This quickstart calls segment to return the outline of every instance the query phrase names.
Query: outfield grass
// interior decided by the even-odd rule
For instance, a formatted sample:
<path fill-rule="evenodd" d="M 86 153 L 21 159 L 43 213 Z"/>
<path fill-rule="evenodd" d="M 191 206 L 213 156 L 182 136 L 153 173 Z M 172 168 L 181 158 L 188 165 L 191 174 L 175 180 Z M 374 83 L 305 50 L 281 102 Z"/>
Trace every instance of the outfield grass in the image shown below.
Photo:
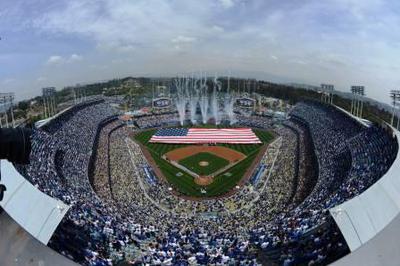
<path fill-rule="evenodd" d="M 213 154 L 206 152 L 201 152 L 188 157 L 183 159 L 178 162 L 181 166 L 182 165 L 193 172 L 201 176 L 205 175 L 209 175 L 226 166 L 229 164 L 229 161 L 223 158 L 217 156 Z M 208 163 L 208 165 L 206 166 L 200 166 L 200 162 L 201 162 L 204 161 Z"/>
<path fill-rule="evenodd" d="M 188 146 L 184 144 L 170 144 L 150 143 L 148 142 L 154 134 L 156 130 L 148 130 L 140 133 L 135 136 L 136 140 L 146 146 L 157 165 L 163 173 L 166 178 L 174 189 L 183 194 L 198 197 L 210 197 L 224 194 L 232 190 L 241 179 L 256 157 L 260 149 L 264 145 L 260 144 L 244 145 L 222 144 L 217 144 L 238 151 L 248 156 L 245 159 L 226 171 L 215 177 L 214 182 L 207 186 L 200 186 L 195 183 L 193 177 L 181 170 L 175 167 L 160 157 L 164 154 L 170 151 L 178 148 Z M 264 144 L 271 142 L 274 138 L 274 136 L 271 132 L 254 129 L 255 133 Z M 206 188 L 207 194 L 201 194 L 201 188 Z M 229 171 L 230 176 L 223 175 Z M 180 176 L 175 175 L 179 172 L 183 174 Z"/>

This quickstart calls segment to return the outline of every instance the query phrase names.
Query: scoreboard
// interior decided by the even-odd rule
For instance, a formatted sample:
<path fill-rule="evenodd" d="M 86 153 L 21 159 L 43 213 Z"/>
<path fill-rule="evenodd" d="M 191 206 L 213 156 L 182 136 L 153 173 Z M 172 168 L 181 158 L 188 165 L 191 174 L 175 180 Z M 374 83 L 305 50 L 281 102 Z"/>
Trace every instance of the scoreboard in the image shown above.
<path fill-rule="evenodd" d="M 169 98 L 163 97 L 165 98 L 158 98 L 153 100 L 153 108 L 167 108 L 171 106 L 171 99 Z"/>
<path fill-rule="evenodd" d="M 242 98 L 238 98 L 236 101 L 236 102 L 239 107 L 246 108 L 254 108 L 256 104 L 256 100 L 251 98 L 243 97 Z"/>

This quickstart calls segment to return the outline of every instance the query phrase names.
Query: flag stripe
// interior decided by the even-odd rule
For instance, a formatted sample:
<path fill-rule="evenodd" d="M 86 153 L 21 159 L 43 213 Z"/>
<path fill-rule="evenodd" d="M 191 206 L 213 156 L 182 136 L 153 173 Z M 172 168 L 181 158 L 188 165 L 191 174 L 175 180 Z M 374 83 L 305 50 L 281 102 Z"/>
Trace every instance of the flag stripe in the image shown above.
<path fill-rule="evenodd" d="M 167 128 L 163 129 L 159 129 L 152 137 L 149 142 L 154 143 L 165 143 L 174 144 L 185 143 L 190 144 L 203 143 L 220 143 L 243 144 L 258 144 L 262 143 L 259 139 L 250 128 L 221 129 L 192 128 L 188 129 L 178 128 Z"/>

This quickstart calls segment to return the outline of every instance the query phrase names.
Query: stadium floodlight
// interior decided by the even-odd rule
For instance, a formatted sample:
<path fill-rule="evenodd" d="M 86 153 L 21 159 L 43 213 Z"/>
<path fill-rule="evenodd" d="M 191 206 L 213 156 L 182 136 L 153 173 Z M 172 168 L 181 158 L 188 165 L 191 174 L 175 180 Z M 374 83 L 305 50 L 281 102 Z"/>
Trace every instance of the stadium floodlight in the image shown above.
<path fill-rule="evenodd" d="M 322 101 L 327 103 L 329 104 L 333 104 L 333 97 L 334 85 L 330 84 L 321 84 L 322 96 L 321 94 Z"/>
<path fill-rule="evenodd" d="M 12 127 L 15 127 L 15 123 L 13 109 L 13 102 L 15 97 L 15 93 L 0 93 L 0 128 L 4 127 L 3 126 L 3 122 L 2 121 L 4 117 L 5 119 L 5 126 L 9 128 L 9 121 L 8 114 L 10 111 Z"/>
<path fill-rule="evenodd" d="M 45 87 L 47 88 L 42 88 L 42 94 L 44 110 L 45 118 L 55 115 L 56 111 L 56 103 L 55 99 L 56 91 L 55 87 Z"/>
<path fill-rule="evenodd" d="M 392 111 L 391 126 L 394 126 L 394 122 L 395 112 L 398 111 L 396 107 L 399 106 L 400 102 L 400 90 L 393 90 L 390 92 L 390 96 L 392 100 L 393 107 Z M 397 124 L 396 129 L 400 128 L 399 127 L 399 116 L 397 113 Z"/>
<path fill-rule="evenodd" d="M 351 91 L 353 96 L 352 99 L 351 109 L 351 113 L 356 116 L 362 118 L 363 112 L 363 105 L 364 101 L 360 98 L 364 96 L 365 96 L 365 87 L 363 86 L 351 86 Z"/>
<path fill-rule="evenodd" d="M 86 87 L 82 87 L 84 86 L 78 83 L 75 87 L 73 87 L 74 98 L 75 104 L 82 103 L 80 102 L 86 101 L 87 94 L 86 93 Z"/>
<path fill-rule="evenodd" d="M 352 86 L 351 88 L 351 94 L 352 92 L 351 102 L 351 106 L 350 110 L 351 114 L 353 114 L 354 104 L 354 98 L 355 90 Z"/>
<path fill-rule="evenodd" d="M 364 86 L 360 86 L 359 89 L 359 95 L 362 97 L 366 96 L 365 95 L 365 88 Z M 361 104 L 361 108 L 360 110 L 359 117 L 362 118 L 363 114 L 363 110 L 364 100 L 360 100 Z"/>

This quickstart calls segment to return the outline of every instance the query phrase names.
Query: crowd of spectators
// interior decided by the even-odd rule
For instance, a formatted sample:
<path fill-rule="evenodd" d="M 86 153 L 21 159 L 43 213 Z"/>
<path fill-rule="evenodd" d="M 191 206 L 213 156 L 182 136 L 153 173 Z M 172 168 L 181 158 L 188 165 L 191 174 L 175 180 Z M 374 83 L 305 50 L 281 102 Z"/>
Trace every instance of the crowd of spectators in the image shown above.
<path fill-rule="evenodd" d="M 94 188 L 97 194 L 102 198 L 107 198 L 112 199 L 112 189 L 110 175 L 110 153 L 112 149 L 109 141 L 111 133 L 123 125 L 123 123 L 119 120 L 114 120 L 101 127 L 99 131 L 99 135 L 97 141 L 97 148 L 94 150 L 95 156 L 93 159 L 93 166 L 92 173 L 89 173 L 91 177 L 91 181 Z"/>
<path fill-rule="evenodd" d="M 63 201 L 71 207 L 49 243 L 50 247 L 78 262 L 87 265 L 105 265 L 125 261 L 132 264 L 171 265 L 201 264 L 206 265 L 252 265 L 272 261 L 287 265 L 305 264 L 309 263 L 326 264 L 348 252 L 347 244 L 327 210 L 361 193 L 379 179 L 392 164 L 398 149 L 396 141 L 389 133 L 377 126 L 367 128 L 332 107 L 314 103 L 298 103 L 291 113 L 291 119 L 280 125 L 272 123 L 269 118 L 258 116 L 240 116 L 236 125 L 256 127 L 273 130 L 278 136 L 268 147 L 253 174 L 257 176 L 257 182 L 244 184 L 228 197 L 198 201 L 194 201 L 176 196 L 166 181 L 156 177 L 138 144 L 129 137 L 132 132 L 117 120 L 105 121 L 117 112 L 103 101 L 73 110 L 73 115 L 60 116 L 43 130 L 36 130 L 33 136 L 31 162 L 27 167 L 17 167 L 29 180 L 45 193 Z M 178 121 L 177 113 L 139 117 L 135 122 L 139 129 L 169 125 Z M 91 161 L 94 165 L 91 173 L 87 172 Z"/>
<path fill-rule="evenodd" d="M 301 262 L 305 259 L 319 263 L 328 262 L 334 258 L 327 256 L 327 247 L 336 249 L 337 254 L 345 254 L 347 249 L 342 238 L 337 238 L 336 244 L 330 239 L 324 239 L 319 236 L 319 241 L 328 244 L 325 248 L 316 249 L 312 258 L 302 252 L 293 257 L 293 244 L 298 248 L 304 235 L 309 232 L 333 222 L 327 210 L 361 193 L 380 178 L 390 168 L 397 153 L 398 145 L 396 140 L 390 133 L 376 125 L 366 128 L 356 121 L 348 118 L 345 114 L 339 111 L 334 107 L 312 102 L 297 104 L 291 114 L 292 120 L 308 126 L 318 162 L 318 180 L 304 201 L 286 212 L 282 212 L 276 223 L 287 231 L 287 242 L 278 246 L 281 252 L 281 259 L 290 264 L 296 264 Z M 328 235 L 338 235 L 337 227 L 329 226 L 332 231 Z M 272 245 L 265 245 L 266 249 Z M 271 230 L 269 234 L 271 240 Z"/>
<path fill-rule="evenodd" d="M 164 126 L 171 126 L 178 125 L 179 122 L 179 118 L 177 113 L 166 113 L 168 114 L 152 115 L 147 115 L 136 118 L 135 121 L 138 127 L 142 129 L 152 128 Z"/>
<path fill-rule="evenodd" d="M 56 132 L 64 125 L 66 121 L 70 119 L 80 111 L 88 107 L 93 105 L 97 105 L 98 103 L 105 102 L 104 99 L 93 98 L 89 101 L 87 101 L 80 103 L 79 103 L 69 108 L 52 118 L 51 123 L 47 123 L 42 126 L 41 128 L 42 130 L 47 132 L 50 134 L 52 134 Z"/>

